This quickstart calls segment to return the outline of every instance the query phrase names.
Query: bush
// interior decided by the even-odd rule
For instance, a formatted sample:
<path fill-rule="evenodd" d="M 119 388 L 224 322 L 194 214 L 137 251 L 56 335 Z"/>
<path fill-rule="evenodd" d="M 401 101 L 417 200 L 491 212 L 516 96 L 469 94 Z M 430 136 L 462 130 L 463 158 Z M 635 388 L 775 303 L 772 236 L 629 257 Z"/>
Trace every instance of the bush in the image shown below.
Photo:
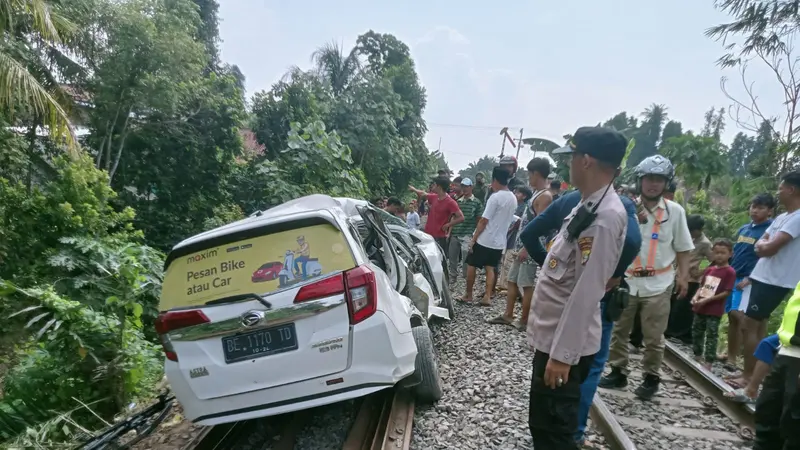
<path fill-rule="evenodd" d="M 4 381 L 4 396 L 2 403 L 7 411 L 12 406 L 29 420 L 33 417 L 39 421 L 50 419 L 57 413 L 74 409 L 80 402 L 94 404 L 94 411 L 107 421 L 132 400 L 152 394 L 153 387 L 163 375 L 163 357 L 157 344 L 146 340 L 134 314 L 130 317 L 104 314 L 76 301 L 61 297 L 51 288 L 22 289 L 9 282 L 0 280 L 5 300 L 15 300 L 23 304 L 31 304 L 16 313 L 29 318 L 28 326 L 38 328 L 33 344 L 21 350 L 20 363 L 9 372 Z M 80 411 L 76 420 L 83 424 L 99 424 L 99 420 L 87 411 Z"/>
<path fill-rule="evenodd" d="M 141 233 L 135 232 L 132 225 L 134 211 L 128 207 L 118 212 L 110 203 L 117 195 L 109 186 L 106 172 L 96 169 L 88 155 L 75 160 L 60 156 L 53 161 L 57 175 L 53 180 L 29 189 L 21 183 L 0 177 L 0 221 L 3 225 L 0 232 L 0 277 L 14 280 L 24 285 L 38 283 L 43 280 L 52 280 L 52 274 L 43 257 L 49 250 L 60 248 L 59 239 L 66 236 L 90 236 L 99 238 L 114 236 L 135 239 L 142 238 Z"/>

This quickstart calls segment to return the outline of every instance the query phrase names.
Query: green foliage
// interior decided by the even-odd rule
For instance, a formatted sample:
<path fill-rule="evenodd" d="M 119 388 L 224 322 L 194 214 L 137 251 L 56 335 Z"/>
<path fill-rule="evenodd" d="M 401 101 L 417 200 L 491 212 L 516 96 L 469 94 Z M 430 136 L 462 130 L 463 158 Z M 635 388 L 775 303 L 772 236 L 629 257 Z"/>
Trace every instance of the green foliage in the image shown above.
<path fill-rule="evenodd" d="M 64 236 L 114 236 L 122 238 L 138 238 L 142 235 L 134 231 L 132 224 L 134 213 L 129 207 L 118 211 L 110 202 L 118 195 L 109 187 L 107 174 L 94 168 L 92 161 L 87 155 L 75 160 L 60 156 L 54 160 L 57 177 L 44 185 L 34 186 L 30 192 L 22 183 L 0 178 L 0 243 L 0 278 L 13 278 L 24 284 L 48 275 L 51 271 L 43 262 L 42 257 L 48 250 L 60 247 L 59 239 Z"/>
<path fill-rule="evenodd" d="M 28 318 L 26 328 L 38 328 L 32 344 L 23 350 L 22 361 L 7 374 L 5 379 L 3 405 L 16 404 L 33 411 L 66 411 L 76 407 L 76 398 L 85 403 L 96 402 L 95 412 L 108 420 L 132 399 L 152 393 L 153 386 L 162 375 L 162 356 L 157 345 L 144 339 L 140 326 L 126 316 L 103 314 L 79 302 L 62 297 L 52 288 L 37 288 L 23 289 L 10 282 L 0 280 L 3 300 L 30 305 L 14 314 Z M 94 423 L 97 419 L 86 411 L 81 419 L 82 423 Z"/>
<path fill-rule="evenodd" d="M 478 172 L 482 172 L 487 180 L 487 185 L 490 180 L 493 168 L 498 164 L 497 158 L 487 155 L 478 159 L 477 161 L 469 163 L 466 169 L 459 171 L 459 176 L 464 177 L 469 177 L 474 181 Z"/>
<path fill-rule="evenodd" d="M 245 216 L 242 210 L 238 205 L 228 203 L 213 208 L 213 216 L 205 220 L 202 227 L 206 230 L 210 230 L 243 219 Z"/>
<path fill-rule="evenodd" d="M 679 136 L 670 138 L 662 145 L 661 154 L 670 159 L 683 180 L 687 185 L 700 189 L 708 189 L 713 177 L 725 174 L 728 168 L 725 159 L 725 149 L 718 139 L 712 136 L 696 136 L 691 131 Z"/>
<path fill-rule="evenodd" d="M 342 144 L 350 149 L 353 163 L 348 170 L 359 169 L 344 179 L 366 177 L 366 190 L 373 195 L 405 192 L 406 185 L 424 182 L 443 162 L 441 155 L 430 154 L 424 143 L 425 123 L 422 117 L 426 102 L 426 93 L 419 81 L 408 47 L 392 35 L 369 31 L 358 38 L 356 46 L 348 52 L 335 44 L 326 44 L 313 53 L 314 70 L 307 72 L 294 68 L 268 91 L 256 93 L 253 102 L 253 127 L 259 142 L 266 146 L 266 161 L 256 160 L 251 163 L 272 176 L 285 167 L 281 163 L 286 157 L 281 151 L 289 146 L 289 137 L 294 123 L 311 124 L 318 121 L 338 135 Z M 276 185 L 274 197 L 279 198 L 289 184 L 297 192 L 308 192 L 294 173 Z M 249 199 L 241 205 L 246 209 L 254 200 Z M 241 172 L 253 174 L 253 168 L 244 168 Z M 345 186 L 342 191 L 353 191 L 352 186 Z"/>
<path fill-rule="evenodd" d="M 345 196 L 363 199 L 366 195 L 364 174 L 359 170 L 351 170 L 354 164 L 348 147 L 343 145 L 336 132 L 326 132 L 324 124 L 319 120 L 303 126 L 294 122 L 289 133 L 287 148 L 282 151 L 281 165 L 285 168 L 286 178 L 299 189 L 298 196 L 313 193 L 325 193 L 334 197 Z"/>

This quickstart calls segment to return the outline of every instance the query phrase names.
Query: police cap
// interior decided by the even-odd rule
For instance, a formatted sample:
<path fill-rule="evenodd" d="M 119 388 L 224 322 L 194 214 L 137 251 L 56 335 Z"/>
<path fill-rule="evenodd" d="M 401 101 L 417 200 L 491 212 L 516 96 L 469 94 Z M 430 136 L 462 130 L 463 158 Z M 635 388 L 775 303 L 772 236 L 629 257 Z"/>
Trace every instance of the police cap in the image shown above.
<path fill-rule="evenodd" d="M 566 146 L 552 151 L 552 155 L 575 153 L 585 154 L 605 163 L 616 167 L 620 166 L 625 156 L 627 147 L 627 139 L 619 132 L 609 128 L 593 126 L 587 126 L 578 128 Z"/>

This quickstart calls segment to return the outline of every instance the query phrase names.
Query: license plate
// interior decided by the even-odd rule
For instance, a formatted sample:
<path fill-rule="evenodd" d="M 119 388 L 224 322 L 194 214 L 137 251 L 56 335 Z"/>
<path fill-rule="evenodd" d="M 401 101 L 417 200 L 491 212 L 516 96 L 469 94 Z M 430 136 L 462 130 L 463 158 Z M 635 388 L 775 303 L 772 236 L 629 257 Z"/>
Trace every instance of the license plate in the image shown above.
<path fill-rule="evenodd" d="M 231 363 L 244 360 L 263 357 L 298 349 L 297 337 L 295 330 L 295 323 L 255 331 L 228 337 L 222 339 L 223 350 L 226 362 Z"/>

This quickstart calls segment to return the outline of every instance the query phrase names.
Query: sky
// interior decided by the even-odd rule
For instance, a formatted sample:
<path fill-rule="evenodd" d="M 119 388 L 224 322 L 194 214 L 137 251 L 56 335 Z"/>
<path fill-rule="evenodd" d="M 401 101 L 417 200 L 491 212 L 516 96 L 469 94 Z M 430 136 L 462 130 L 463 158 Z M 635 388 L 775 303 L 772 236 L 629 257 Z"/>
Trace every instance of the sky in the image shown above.
<path fill-rule="evenodd" d="M 220 30 L 223 61 L 238 65 L 245 76 L 248 95 L 270 88 L 291 66 L 310 68 L 310 54 L 322 44 L 335 40 L 349 50 L 359 35 L 369 30 L 392 34 L 409 45 L 421 81 L 427 92 L 427 105 L 424 115 L 428 128 L 426 143 L 431 150 L 441 149 L 451 169 L 461 169 L 486 154 L 498 156 L 502 142 L 500 127 L 508 127 L 511 136 L 540 137 L 563 143 L 562 136 L 584 125 L 595 125 L 622 111 L 639 114 L 650 104 L 666 104 L 669 118 L 683 122 L 684 129 L 701 129 L 704 114 L 711 106 L 728 108 L 731 102 L 720 89 L 721 76 L 728 77 L 732 94 L 745 99 L 739 72 L 720 69 L 715 62 L 723 53 L 723 44 L 703 36 L 706 29 L 730 19 L 713 8 L 713 0 L 676 0 L 659 2 L 635 0 L 571 0 L 556 2 L 511 0 L 503 2 L 458 2 L 453 0 L 388 2 L 359 0 L 321 1 L 257 0 L 220 0 Z M 751 64 L 746 74 L 767 114 L 780 114 L 782 100 L 774 77 L 766 67 Z M 729 118 L 723 139 L 729 142 L 742 128 Z M 519 163 L 524 164 L 534 155 L 522 148 Z M 744 123 L 753 119 L 742 115 Z"/>

